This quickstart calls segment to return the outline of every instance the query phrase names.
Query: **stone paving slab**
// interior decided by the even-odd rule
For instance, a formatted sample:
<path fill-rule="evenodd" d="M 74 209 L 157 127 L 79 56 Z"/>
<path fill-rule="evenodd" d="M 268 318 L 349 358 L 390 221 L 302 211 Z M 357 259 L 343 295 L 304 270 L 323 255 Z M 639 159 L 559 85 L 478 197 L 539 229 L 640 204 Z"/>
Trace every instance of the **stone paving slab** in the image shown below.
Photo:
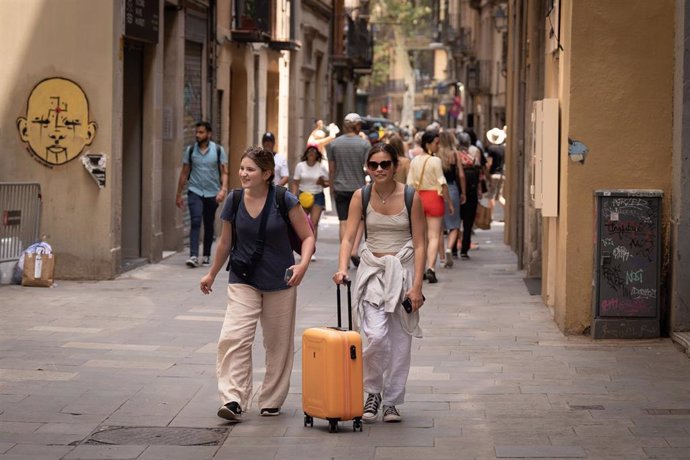
<path fill-rule="evenodd" d="M 588 337 L 563 337 L 539 296 L 530 296 L 515 265 L 515 257 L 501 242 L 499 223 L 489 232 L 478 231 L 475 240 L 480 246 L 469 261 L 458 260 L 453 269 L 438 269 L 439 284 L 423 286 L 428 301 L 421 313 L 425 339 L 413 341 L 412 367 L 401 424 L 366 424 L 362 433 L 353 433 L 351 421 L 340 425 L 341 433 L 329 434 L 326 421 L 316 420 L 313 428 L 304 428 L 301 407 L 301 333 L 306 327 L 335 324 L 335 289 L 329 279 L 336 265 L 337 220 L 327 215 L 320 229 L 319 254 L 299 292 L 294 369 L 289 394 L 280 417 L 259 417 L 256 403 L 247 409 L 244 423 L 232 425 L 216 417 L 215 347 L 226 304 L 222 273 L 211 296 L 200 295 L 197 285 L 203 271 L 185 268 L 183 253 L 104 282 L 61 281 L 56 289 L 45 290 L 6 286 L 0 288 L 0 460 L 38 458 L 93 459 L 101 458 L 176 459 L 243 458 L 427 459 L 570 458 L 608 459 L 690 458 L 690 359 L 668 339 L 637 341 L 593 341 Z M 232 428 L 222 446 L 106 446 L 79 444 L 93 431 L 105 425 L 131 426 L 226 427 Z M 259 328 L 253 354 L 255 390 L 264 376 L 264 359 Z"/>

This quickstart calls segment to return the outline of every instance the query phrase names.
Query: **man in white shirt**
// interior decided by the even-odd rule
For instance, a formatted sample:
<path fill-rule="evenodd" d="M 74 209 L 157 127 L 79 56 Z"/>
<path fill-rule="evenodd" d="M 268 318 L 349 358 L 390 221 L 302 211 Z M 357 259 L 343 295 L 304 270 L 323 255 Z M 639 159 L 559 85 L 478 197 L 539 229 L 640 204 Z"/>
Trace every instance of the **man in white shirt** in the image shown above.
<path fill-rule="evenodd" d="M 289 171 L 287 159 L 285 154 L 277 153 L 274 151 L 275 145 L 275 138 L 274 134 L 270 132 L 265 132 L 262 137 L 262 146 L 264 150 L 272 152 L 274 154 L 275 170 L 274 185 L 286 186 L 289 180 Z"/>

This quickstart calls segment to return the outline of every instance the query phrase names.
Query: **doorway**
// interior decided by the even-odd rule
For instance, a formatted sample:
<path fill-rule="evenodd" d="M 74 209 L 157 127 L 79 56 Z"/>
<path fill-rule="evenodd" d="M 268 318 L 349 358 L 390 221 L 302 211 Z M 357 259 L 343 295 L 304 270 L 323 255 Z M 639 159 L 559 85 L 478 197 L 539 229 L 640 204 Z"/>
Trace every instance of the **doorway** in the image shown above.
<path fill-rule="evenodd" d="M 142 219 L 142 162 L 143 114 L 144 46 L 127 42 L 124 53 L 123 92 L 122 168 L 122 213 L 121 224 L 122 271 L 126 271 L 145 262 L 141 257 L 142 247 L 141 243 L 142 237 L 141 227 Z"/>

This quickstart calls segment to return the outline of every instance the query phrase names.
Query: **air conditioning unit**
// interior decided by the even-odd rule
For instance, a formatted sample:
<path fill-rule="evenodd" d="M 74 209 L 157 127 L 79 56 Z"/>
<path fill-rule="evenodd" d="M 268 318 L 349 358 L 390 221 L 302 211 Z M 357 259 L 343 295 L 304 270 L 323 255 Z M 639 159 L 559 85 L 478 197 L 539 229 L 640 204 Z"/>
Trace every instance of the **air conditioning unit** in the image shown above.
<path fill-rule="evenodd" d="M 532 183 L 530 189 L 535 208 L 540 209 L 543 217 L 558 217 L 559 171 L 559 124 L 558 99 L 550 98 L 533 102 L 532 120 L 532 143 L 533 165 Z"/>

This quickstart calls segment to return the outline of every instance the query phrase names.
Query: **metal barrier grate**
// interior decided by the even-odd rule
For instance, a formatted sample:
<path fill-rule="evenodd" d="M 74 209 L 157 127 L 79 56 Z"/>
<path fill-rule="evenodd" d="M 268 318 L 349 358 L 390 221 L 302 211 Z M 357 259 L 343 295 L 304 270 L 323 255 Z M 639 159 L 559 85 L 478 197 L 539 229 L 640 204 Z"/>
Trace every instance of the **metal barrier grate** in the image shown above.
<path fill-rule="evenodd" d="M 41 196 L 40 183 L 0 183 L 0 263 L 19 259 L 24 248 L 35 242 L 39 241 L 41 202 Z"/>

